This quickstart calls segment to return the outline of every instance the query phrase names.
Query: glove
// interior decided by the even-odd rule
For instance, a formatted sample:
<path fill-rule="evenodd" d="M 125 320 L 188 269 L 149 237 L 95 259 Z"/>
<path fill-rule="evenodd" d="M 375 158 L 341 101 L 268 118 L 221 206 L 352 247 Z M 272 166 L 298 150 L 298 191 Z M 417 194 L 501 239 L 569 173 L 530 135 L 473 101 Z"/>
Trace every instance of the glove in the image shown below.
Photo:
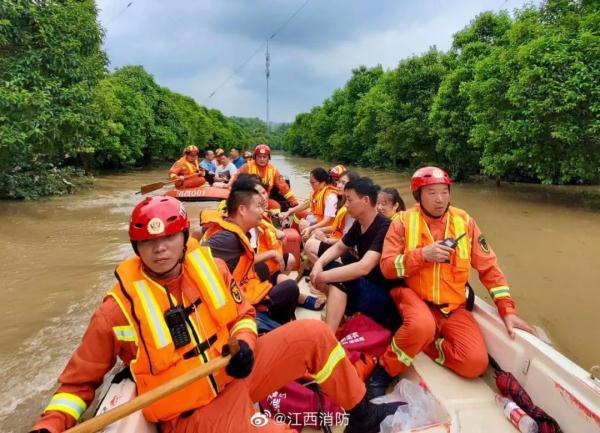
<path fill-rule="evenodd" d="M 241 340 L 238 341 L 240 348 L 238 353 L 233 356 L 225 369 L 227 374 L 232 377 L 239 379 L 245 378 L 251 373 L 254 362 L 254 357 L 253 352 L 245 341 Z M 229 345 L 225 345 L 222 350 L 222 355 L 226 356 L 230 353 L 230 349 Z"/>

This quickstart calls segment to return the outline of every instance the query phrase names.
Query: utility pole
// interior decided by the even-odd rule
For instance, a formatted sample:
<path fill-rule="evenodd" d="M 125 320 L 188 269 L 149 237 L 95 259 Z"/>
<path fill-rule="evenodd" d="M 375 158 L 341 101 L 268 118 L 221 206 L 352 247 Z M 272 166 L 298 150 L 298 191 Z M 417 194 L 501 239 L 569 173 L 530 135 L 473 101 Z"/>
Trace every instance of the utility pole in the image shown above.
<path fill-rule="evenodd" d="M 269 88 L 270 66 L 270 62 L 269 43 L 269 39 L 267 39 L 266 54 L 266 67 L 265 71 L 266 79 L 266 122 L 267 130 L 271 129 L 270 128 L 269 125 Z"/>

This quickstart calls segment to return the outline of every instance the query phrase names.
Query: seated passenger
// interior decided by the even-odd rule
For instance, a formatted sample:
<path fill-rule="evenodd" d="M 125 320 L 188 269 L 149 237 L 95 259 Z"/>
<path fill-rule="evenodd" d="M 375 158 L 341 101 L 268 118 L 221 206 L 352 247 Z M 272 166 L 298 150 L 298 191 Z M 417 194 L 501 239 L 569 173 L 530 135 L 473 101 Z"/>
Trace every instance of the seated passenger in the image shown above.
<path fill-rule="evenodd" d="M 387 187 L 379 192 L 377 202 L 377 211 L 393 221 L 400 218 L 402 211 L 406 210 L 405 204 L 396 188 Z"/>
<path fill-rule="evenodd" d="M 335 218 L 338 200 L 335 187 L 332 185 L 333 181 L 330 175 L 325 169 L 319 167 L 311 170 L 309 180 L 313 190 L 309 201 L 306 201 L 292 208 L 285 212 L 280 212 L 280 220 L 284 220 L 290 216 L 308 209 L 310 213 L 298 221 L 298 228 L 304 240 L 308 239 L 313 231 L 319 228 L 328 226 Z"/>
<path fill-rule="evenodd" d="M 356 219 L 349 231 L 317 260 L 310 275 L 310 280 L 315 289 L 324 290 L 329 284 L 328 303 L 325 320 L 332 330 L 337 329 L 345 313 L 348 315 L 361 312 L 387 328 L 395 331 L 401 321 L 396 307 L 389 294 L 391 288 L 398 285 L 398 281 L 389 281 L 384 278 L 379 267 L 379 261 L 390 220 L 376 211 L 375 206 L 379 187 L 366 177 L 362 177 L 346 184 L 344 190 L 348 212 Z M 357 259 L 355 263 L 345 265 L 334 261 L 351 248 L 356 248 Z"/>

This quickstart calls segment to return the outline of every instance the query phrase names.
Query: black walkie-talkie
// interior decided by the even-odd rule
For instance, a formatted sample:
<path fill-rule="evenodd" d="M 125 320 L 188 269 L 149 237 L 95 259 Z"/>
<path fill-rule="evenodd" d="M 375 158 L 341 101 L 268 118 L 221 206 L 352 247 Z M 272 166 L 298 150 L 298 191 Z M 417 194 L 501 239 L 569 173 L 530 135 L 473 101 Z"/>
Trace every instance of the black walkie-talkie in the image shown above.
<path fill-rule="evenodd" d="M 180 306 L 176 307 L 173 307 L 165 312 L 164 317 L 176 349 L 189 344 L 191 340 L 186 324 L 186 313 L 184 308 Z"/>
<path fill-rule="evenodd" d="M 447 238 L 442 241 L 441 244 L 443 245 L 454 249 L 458 245 L 458 241 L 466 235 L 466 233 L 464 233 L 455 239 L 451 238 Z"/>

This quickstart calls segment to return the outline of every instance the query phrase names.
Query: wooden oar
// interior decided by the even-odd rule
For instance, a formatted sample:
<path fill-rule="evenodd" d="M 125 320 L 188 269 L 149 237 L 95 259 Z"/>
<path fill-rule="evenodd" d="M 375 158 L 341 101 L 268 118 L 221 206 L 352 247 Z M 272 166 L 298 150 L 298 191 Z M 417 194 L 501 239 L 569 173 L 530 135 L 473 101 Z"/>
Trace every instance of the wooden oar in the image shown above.
<path fill-rule="evenodd" d="M 98 431 L 118 420 L 146 407 L 166 396 L 181 389 L 195 381 L 212 373 L 226 366 L 229 362 L 232 356 L 236 354 L 239 350 L 239 342 L 232 336 L 229 342 L 231 354 L 226 356 L 218 358 L 191 370 L 158 387 L 104 413 L 88 420 L 68 430 L 67 433 L 93 433 Z"/>
<path fill-rule="evenodd" d="M 178 177 L 177 179 L 173 179 L 168 181 L 165 181 L 157 182 L 141 186 L 140 191 L 137 193 L 144 195 L 154 191 L 160 189 L 169 184 L 176 182 L 180 180 Z M 182 180 L 184 180 L 193 177 L 199 176 L 199 174 L 195 174 L 187 176 Z"/>

